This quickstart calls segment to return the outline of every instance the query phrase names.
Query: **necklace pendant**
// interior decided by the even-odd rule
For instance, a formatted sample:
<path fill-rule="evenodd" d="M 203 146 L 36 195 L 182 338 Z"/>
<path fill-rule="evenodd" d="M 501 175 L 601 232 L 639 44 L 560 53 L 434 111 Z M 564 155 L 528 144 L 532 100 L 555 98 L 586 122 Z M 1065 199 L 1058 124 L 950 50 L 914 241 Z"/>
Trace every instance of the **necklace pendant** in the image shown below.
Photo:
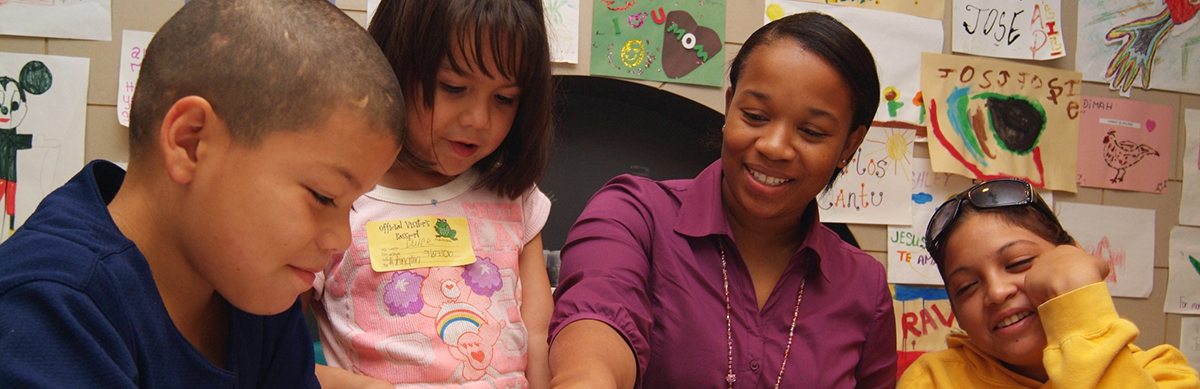
<path fill-rule="evenodd" d="M 726 379 L 727 383 L 732 384 L 736 381 L 736 375 L 731 373 L 732 374 L 727 374 Z"/>

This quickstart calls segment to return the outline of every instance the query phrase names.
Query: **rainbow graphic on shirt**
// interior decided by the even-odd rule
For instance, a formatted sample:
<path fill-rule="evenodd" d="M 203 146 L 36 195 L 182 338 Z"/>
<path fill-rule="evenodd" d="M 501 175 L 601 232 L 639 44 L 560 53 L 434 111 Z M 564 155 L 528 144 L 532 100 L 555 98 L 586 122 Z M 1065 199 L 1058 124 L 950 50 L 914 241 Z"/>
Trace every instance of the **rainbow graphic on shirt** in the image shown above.
<path fill-rule="evenodd" d="M 463 303 L 446 303 L 441 309 L 437 317 L 435 324 L 438 334 L 446 344 L 457 345 L 459 337 L 468 332 L 478 333 L 480 326 L 484 324 L 482 317 L 482 313 L 473 306 Z"/>

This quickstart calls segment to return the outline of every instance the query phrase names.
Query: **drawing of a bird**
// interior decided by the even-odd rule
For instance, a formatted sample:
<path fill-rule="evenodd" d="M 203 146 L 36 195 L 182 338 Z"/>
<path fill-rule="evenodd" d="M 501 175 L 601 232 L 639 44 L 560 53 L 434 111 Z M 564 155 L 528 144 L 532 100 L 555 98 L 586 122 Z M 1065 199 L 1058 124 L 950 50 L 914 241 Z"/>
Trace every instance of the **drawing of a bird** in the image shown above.
<path fill-rule="evenodd" d="M 1136 144 L 1130 141 L 1117 141 L 1115 130 L 1110 130 L 1103 139 L 1104 147 L 1104 159 L 1106 164 L 1117 171 L 1116 175 L 1109 181 L 1113 183 L 1122 182 L 1124 178 L 1127 168 L 1135 165 L 1148 155 L 1159 156 L 1160 154 L 1151 147 L 1144 144 Z"/>

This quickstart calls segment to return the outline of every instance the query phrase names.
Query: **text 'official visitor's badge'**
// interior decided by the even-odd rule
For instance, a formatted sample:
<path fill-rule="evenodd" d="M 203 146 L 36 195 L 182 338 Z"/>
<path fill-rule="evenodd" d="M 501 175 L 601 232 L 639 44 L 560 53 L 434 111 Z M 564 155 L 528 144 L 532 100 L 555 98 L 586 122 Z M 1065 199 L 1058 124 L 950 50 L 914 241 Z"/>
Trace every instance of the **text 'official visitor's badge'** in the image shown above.
<path fill-rule="evenodd" d="M 471 243 L 467 219 L 463 217 L 445 217 L 426 216 L 383 221 L 373 221 L 366 224 L 368 243 L 372 268 L 375 272 L 383 272 L 440 266 L 459 266 L 473 263 L 476 259 Z"/>

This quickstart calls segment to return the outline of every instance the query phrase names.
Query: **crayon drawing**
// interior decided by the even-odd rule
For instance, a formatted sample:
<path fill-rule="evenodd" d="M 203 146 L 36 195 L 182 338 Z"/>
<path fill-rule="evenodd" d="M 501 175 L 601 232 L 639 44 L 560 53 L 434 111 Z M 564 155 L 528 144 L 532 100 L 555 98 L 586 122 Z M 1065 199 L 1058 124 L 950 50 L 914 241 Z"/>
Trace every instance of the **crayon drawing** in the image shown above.
<path fill-rule="evenodd" d="M 1186 316 L 1181 319 L 1181 337 L 1179 345 L 1180 350 L 1188 360 L 1193 369 L 1200 369 L 1200 317 L 1192 316 Z"/>
<path fill-rule="evenodd" d="M 112 41 L 111 24 L 111 0 L 2 0 L 0 4 L 0 35 L 14 35 L 39 37 Z"/>
<path fill-rule="evenodd" d="M 551 62 L 578 64 L 579 28 L 579 0 L 542 0 L 550 46 Z"/>
<path fill-rule="evenodd" d="M 953 174 L 932 172 L 929 158 L 915 158 L 912 167 L 911 195 L 912 219 L 912 227 L 888 225 L 888 283 L 931 285 L 940 286 L 944 284 L 936 266 L 926 249 L 924 235 L 929 221 L 937 207 L 950 197 L 972 186 L 972 180 Z"/>
<path fill-rule="evenodd" d="M 1153 288 L 1153 266 L 1155 246 L 1155 210 L 1086 204 L 1059 202 L 1057 206 L 1057 214 L 1065 230 L 1072 235 L 1084 250 L 1103 259 L 1109 264 L 1110 272 L 1106 280 L 1111 295 L 1115 297 L 1148 298 Z M 1120 224 L 1111 222 L 1120 219 Z"/>
<path fill-rule="evenodd" d="M 74 175 L 83 165 L 83 152 L 88 64 L 88 59 L 24 54 L 0 53 L 0 90 L 3 94 L 0 107 L 0 196 L 5 207 L 0 215 L 0 241 L 5 239 L 28 218 L 42 198 Z"/>
<path fill-rule="evenodd" d="M 1161 89 L 1195 94 L 1200 92 L 1200 67 L 1196 59 L 1200 54 L 1200 28 L 1194 28 L 1200 3 L 1194 0 L 1081 0 L 1079 6 L 1076 63 L 1076 68 L 1084 73 L 1084 80 L 1108 83 L 1111 90 L 1117 90 L 1123 97 L 1129 97 L 1130 90 L 1136 85 L 1144 89 Z"/>
<path fill-rule="evenodd" d="M 943 29 L 941 20 L 931 19 L 864 7 L 854 7 L 820 4 L 791 0 L 767 0 L 764 24 L 784 16 L 802 12 L 815 11 L 827 14 L 836 18 L 857 34 L 869 48 L 874 57 L 881 84 L 880 105 L 876 111 L 875 122 L 902 128 L 906 124 L 925 126 L 925 109 L 921 97 L 921 87 L 918 75 L 920 70 L 922 52 L 941 52 L 943 43 Z"/>
<path fill-rule="evenodd" d="M 928 287 L 897 285 L 892 285 L 894 311 L 896 320 L 898 363 L 897 378 L 922 354 L 947 349 L 946 336 L 953 332 L 962 333 L 951 308 L 948 295 L 943 287 Z"/>
<path fill-rule="evenodd" d="M 1047 60 L 1066 56 L 1066 50 L 1063 40 L 1060 0 L 1028 0 L 1022 1 L 1000 0 L 955 0 L 953 6 L 952 51 L 1001 58 Z"/>
<path fill-rule="evenodd" d="M 1077 165 L 1077 183 L 1081 186 L 1158 193 L 1164 193 L 1167 187 L 1171 148 L 1174 113 L 1172 107 L 1122 99 L 1109 99 L 1084 96 L 1082 102 Z"/>
<path fill-rule="evenodd" d="M 1185 225 L 1200 226 L 1200 110 L 1188 109 L 1184 113 L 1185 121 L 1182 129 L 1185 133 L 1185 140 L 1182 170 L 1183 176 L 1182 192 L 1180 204 L 1179 223 Z"/>
<path fill-rule="evenodd" d="M 1078 140 L 1081 79 L 1079 73 L 997 60 L 964 57 L 923 52 L 921 75 L 922 90 L 929 112 L 930 154 L 934 171 L 953 173 L 981 180 L 1003 177 L 1018 177 L 1042 188 L 1076 192 L 1076 145 Z"/>
<path fill-rule="evenodd" d="M 718 0 L 691 0 L 672 2 L 649 0 L 595 0 L 592 7 L 592 39 L 590 71 L 592 75 L 619 77 L 665 82 L 704 85 L 718 87 L 724 85 L 724 70 L 725 2 Z"/>
<path fill-rule="evenodd" d="M 869 0 L 800 0 L 807 2 L 852 7 L 858 7 L 868 9 L 901 13 L 919 17 L 939 20 L 943 20 L 945 9 L 945 0 Z M 769 13 L 772 10 L 768 8 Z"/>
<path fill-rule="evenodd" d="M 911 186 L 910 181 L 913 161 L 912 157 L 916 131 L 904 129 L 873 127 L 868 132 L 862 144 L 832 188 L 822 193 L 817 199 L 822 222 L 909 225 L 912 221 L 911 203 L 908 198 Z"/>
<path fill-rule="evenodd" d="M 1200 259 L 1200 228 L 1177 226 L 1172 229 L 1170 237 L 1169 274 L 1167 289 L 1164 306 L 1164 312 L 1193 315 L 1200 314 Z"/>

